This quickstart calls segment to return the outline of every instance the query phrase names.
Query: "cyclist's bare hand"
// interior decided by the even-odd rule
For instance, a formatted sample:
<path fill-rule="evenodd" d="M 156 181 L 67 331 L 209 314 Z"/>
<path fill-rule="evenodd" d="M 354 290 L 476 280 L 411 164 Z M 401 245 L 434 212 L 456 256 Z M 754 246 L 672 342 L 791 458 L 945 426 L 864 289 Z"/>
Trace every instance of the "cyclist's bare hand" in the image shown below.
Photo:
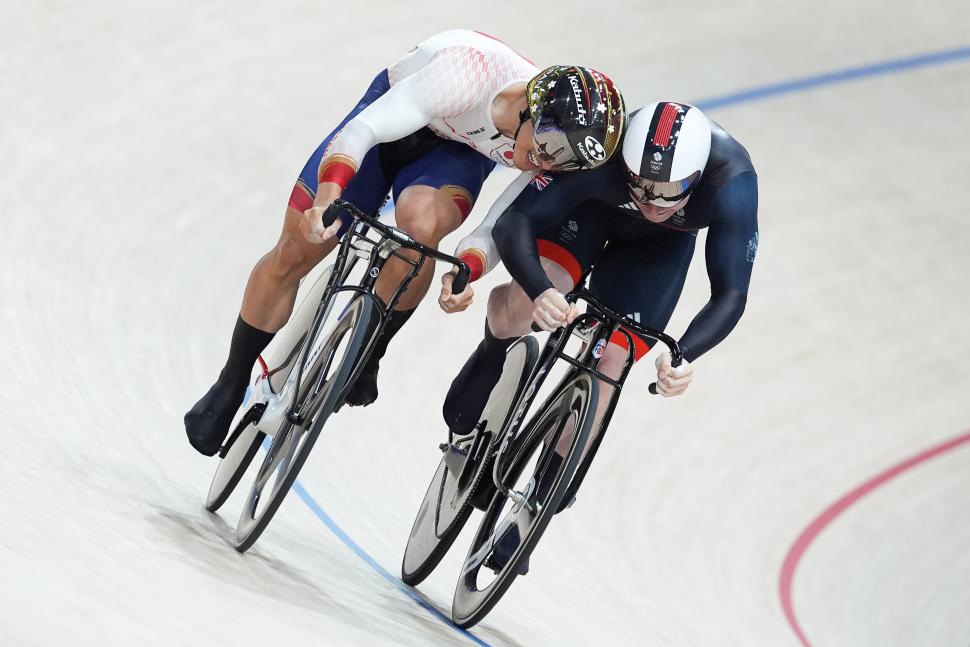
<path fill-rule="evenodd" d="M 538 296 L 533 302 L 534 306 L 532 317 L 533 321 L 543 330 L 551 332 L 566 324 L 571 323 L 580 313 L 575 304 L 570 304 L 560 292 L 554 288 L 549 288 Z"/>
<path fill-rule="evenodd" d="M 318 244 L 323 243 L 337 235 L 341 225 L 341 221 L 339 218 L 327 228 L 323 226 L 322 218 L 324 212 L 330 203 L 320 206 L 315 206 L 305 211 L 300 222 L 300 229 L 308 242 Z"/>
<path fill-rule="evenodd" d="M 338 184 L 331 182 L 324 182 L 318 185 L 317 193 L 311 208 L 305 211 L 300 222 L 300 229 L 308 242 L 318 244 L 323 243 L 337 235 L 341 225 L 340 219 L 338 219 L 328 227 L 324 227 L 322 220 L 323 213 L 341 194 L 342 190 Z"/>
<path fill-rule="evenodd" d="M 680 395 L 684 393 L 692 381 L 693 375 L 693 367 L 685 359 L 680 366 L 675 368 L 671 366 L 671 356 L 669 352 L 664 352 L 656 359 L 657 377 L 657 392 L 666 397 L 670 397 Z"/>
<path fill-rule="evenodd" d="M 454 270 L 443 275 L 441 280 L 442 286 L 438 302 L 442 310 L 447 313 L 454 313 L 461 312 L 467 309 L 473 301 L 474 291 L 469 281 L 464 291 L 457 295 L 452 293 L 452 287 L 457 271 L 458 270 Z"/>

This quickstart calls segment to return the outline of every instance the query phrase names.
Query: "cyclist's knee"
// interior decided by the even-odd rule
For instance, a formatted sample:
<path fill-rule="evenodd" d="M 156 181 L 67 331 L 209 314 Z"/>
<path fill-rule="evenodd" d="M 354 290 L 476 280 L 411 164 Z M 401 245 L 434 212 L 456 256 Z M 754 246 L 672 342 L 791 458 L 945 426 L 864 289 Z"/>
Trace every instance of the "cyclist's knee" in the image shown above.
<path fill-rule="evenodd" d="M 522 288 L 516 282 L 509 282 L 493 289 L 489 296 L 487 309 L 489 326 L 493 334 L 499 338 L 517 337 L 528 333 L 530 329 L 532 306 L 532 302 Z"/>
<path fill-rule="evenodd" d="M 309 272 L 319 259 L 307 249 L 307 243 L 300 232 L 284 232 L 271 252 L 267 255 L 265 267 L 272 279 L 279 282 L 286 282 L 299 281 Z"/>
<path fill-rule="evenodd" d="M 599 361 L 597 368 L 601 373 L 612 379 L 618 379 L 622 371 L 628 355 L 626 347 L 613 343 L 609 343 L 606 348 L 602 357 Z"/>
<path fill-rule="evenodd" d="M 557 262 L 541 256 L 540 261 L 544 271 L 557 290 L 564 294 L 569 292 L 575 287 L 578 277 L 574 277 L 570 272 Z"/>
<path fill-rule="evenodd" d="M 436 246 L 443 237 L 457 228 L 461 221 L 461 214 L 454 202 L 440 190 L 425 186 L 411 186 L 402 192 L 395 205 L 395 215 L 397 226 L 422 243 Z"/>

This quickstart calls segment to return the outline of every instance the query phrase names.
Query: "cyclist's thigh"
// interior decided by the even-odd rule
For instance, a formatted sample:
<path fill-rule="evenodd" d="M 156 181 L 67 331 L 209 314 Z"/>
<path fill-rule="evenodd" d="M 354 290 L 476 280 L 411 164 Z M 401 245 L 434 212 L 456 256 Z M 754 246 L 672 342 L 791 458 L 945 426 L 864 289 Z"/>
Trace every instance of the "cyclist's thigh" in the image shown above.
<path fill-rule="evenodd" d="M 603 253 L 590 277 L 591 292 L 609 306 L 648 327 L 661 330 L 667 325 L 681 294 L 696 241 L 696 232 L 670 230 L 655 235 L 629 240 L 612 240 Z M 634 334 L 637 360 L 650 349 L 647 341 Z M 610 341 L 626 347 L 626 338 L 618 331 Z"/>
<path fill-rule="evenodd" d="M 327 148 L 334 137 L 349 121 L 375 100 L 386 92 L 389 87 L 386 70 L 377 75 L 364 95 L 351 111 L 341 122 L 320 144 L 310 156 L 299 175 L 293 188 L 288 204 L 288 213 L 297 212 L 301 214 L 312 206 L 319 180 L 318 174 L 321 160 Z M 390 188 L 390 182 L 385 177 L 380 163 L 379 147 L 374 147 L 364 157 L 359 168 L 343 192 L 341 197 L 366 212 L 372 212 L 380 207 Z M 340 236 L 346 231 L 351 219 L 344 214 L 344 221 L 340 231 Z"/>
<path fill-rule="evenodd" d="M 610 236 L 614 215 L 610 207 L 598 201 L 587 201 L 578 205 L 557 224 L 537 233 L 537 250 L 540 258 L 550 261 L 564 269 L 572 278 L 573 288 L 578 283 L 583 274 L 596 260 Z"/>
<path fill-rule="evenodd" d="M 396 170 L 393 182 L 394 196 L 396 201 L 401 199 L 402 194 L 411 186 L 426 186 L 441 191 L 454 205 L 459 219 L 455 224 L 455 228 L 466 219 L 479 195 L 484 181 L 495 166 L 495 162 L 468 146 L 454 141 L 442 140 L 438 146 L 413 161 L 405 160 Z"/>

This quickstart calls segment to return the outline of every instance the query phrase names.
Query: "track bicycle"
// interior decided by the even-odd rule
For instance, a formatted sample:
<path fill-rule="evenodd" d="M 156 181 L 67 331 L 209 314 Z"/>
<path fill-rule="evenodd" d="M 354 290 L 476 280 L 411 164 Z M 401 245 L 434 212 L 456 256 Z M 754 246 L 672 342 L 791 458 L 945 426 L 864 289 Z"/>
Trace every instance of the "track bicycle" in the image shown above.
<path fill-rule="evenodd" d="M 635 360 L 631 332 L 658 340 L 671 350 L 673 367 L 682 364 L 682 354 L 676 341 L 662 331 L 650 329 L 615 311 L 592 295 L 581 283 L 565 297 L 569 302 L 586 301 L 588 311 L 550 335 L 540 353 L 538 341 L 531 335 L 520 338 L 508 349 L 502 375 L 492 392 L 477 426 L 468 434 L 460 436 L 450 433 L 448 441 L 440 446 L 443 455 L 415 519 L 402 564 L 402 580 L 415 586 L 428 576 L 450 548 L 475 508 L 485 511 L 464 562 L 452 604 L 452 620 L 466 629 L 480 621 L 494 606 L 520 573 L 553 515 L 571 505 L 601 443 L 628 374 Z M 628 354 L 618 379 L 612 379 L 596 369 L 614 332 L 626 336 Z M 540 405 L 535 398 L 554 365 L 563 362 L 567 363 L 565 375 Z M 591 434 L 600 395 L 599 380 L 614 387 L 596 435 Z M 509 545 L 508 533 L 516 533 L 511 554 L 497 560 L 496 548 Z M 576 355 L 567 352 L 566 344 L 575 336 L 584 341 Z M 650 393 L 656 393 L 656 384 L 650 384 Z"/>
<path fill-rule="evenodd" d="M 329 227 L 345 210 L 355 221 L 341 240 L 335 261 L 322 272 L 266 357 L 259 357 L 260 371 L 241 408 L 242 415 L 220 452 L 220 461 L 207 494 L 206 509 L 213 513 L 223 505 L 242 478 L 262 445 L 267 449 L 248 494 L 236 528 L 235 548 L 242 552 L 252 546 L 266 528 L 299 474 L 325 424 L 343 405 L 348 392 L 368 358 L 388 316 L 428 258 L 449 263 L 459 267 L 453 284 L 460 292 L 468 282 L 469 268 L 460 260 L 419 243 L 404 232 L 365 213 L 346 201 L 337 200 L 323 213 L 323 224 Z M 394 257 L 412 266 L 386 303 L 375 292 L 376 283 L 387 261 Z M 417 259 L 402 255 L 402 249 L 417 253 Z"/>

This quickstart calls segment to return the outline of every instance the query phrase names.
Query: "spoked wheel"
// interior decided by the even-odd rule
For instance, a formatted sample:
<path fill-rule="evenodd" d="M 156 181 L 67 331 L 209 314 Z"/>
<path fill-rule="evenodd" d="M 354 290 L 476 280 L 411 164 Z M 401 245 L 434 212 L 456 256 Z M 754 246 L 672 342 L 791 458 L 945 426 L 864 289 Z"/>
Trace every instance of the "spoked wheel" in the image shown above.
<path fill-rule="evenodd" d="M 206 499 L 205 509 L 210 512 L 216 512 L 225 502 L 231 494 L 257 453 L 264 437 L 263 433 L 257 431 L 254 424 L 259 418 L 262 412 L 263 405 L 257 404 L 250 408 L 243 416 L 237 426 L 243 428 L 225 456 L 221 459 L 212 480 Z"/>
<path fill-rule="evenodd" d="M 479 622 L 495 605 L 519 573 L 560 504 L 578 464 L 591 429 L 598 399 L 598 384 L 588 373 L 577 373 L 567 378 L 523 428 L 513 447 L 509 470 L 501 479 L 511 489 L 509 498 L 498 492 L 491 500 L 465 560 L 452 605 L 452 619 L 458 626 L 467 628 Z M 552 460 L 557 446 L 563 452 L 563 461 Z"/>
<path fill-rule="evenodd" d="M 375 302 L 371 296 L 358 296 L 352 300 L 328 331 L 326 325 L 314 340 L 309 341 L 310 346 L 295 409 L 302 417 L 299 425 L 285 419 L 270 444 L 242 510 L 236 532 L 236 549 L 242 552 L 252 546 L 269 523 L 296 479 L 326 421 L 340 403 L 354 369 L 366 347 L 371 331 L 371 322 L 377 315 Z"/>
<path fill-rule="evenodd" d="M 402 581 L 414 587 L 426 578 L 442 559 L 462 529 L 472 510 L 472 500 L 477 491 L 488 486 L 483 480 L 490 480 L 494 440 L 502 428 L 538 356 L 538 344 L 533 337 L 523 337 L 508 349 L 500 380 L 493 389 L 476 430 L 467 436 L 456 437 L 451 444 L 443 444 L 441 448 L 444 453 L 419 509 L 405 551 L 402 567 Z"/>

